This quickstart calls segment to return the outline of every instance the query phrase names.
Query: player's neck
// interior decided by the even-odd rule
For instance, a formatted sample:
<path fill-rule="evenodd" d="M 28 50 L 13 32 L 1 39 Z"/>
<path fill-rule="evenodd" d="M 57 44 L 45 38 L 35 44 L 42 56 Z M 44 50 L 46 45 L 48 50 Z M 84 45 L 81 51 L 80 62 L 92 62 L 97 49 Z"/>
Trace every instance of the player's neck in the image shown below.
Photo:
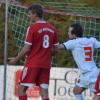
<path fill-rule="evenodd" d="M 43 21 L 43 19 L 37 18 L 35 18 L 35 22 L 42 21 Z"/>

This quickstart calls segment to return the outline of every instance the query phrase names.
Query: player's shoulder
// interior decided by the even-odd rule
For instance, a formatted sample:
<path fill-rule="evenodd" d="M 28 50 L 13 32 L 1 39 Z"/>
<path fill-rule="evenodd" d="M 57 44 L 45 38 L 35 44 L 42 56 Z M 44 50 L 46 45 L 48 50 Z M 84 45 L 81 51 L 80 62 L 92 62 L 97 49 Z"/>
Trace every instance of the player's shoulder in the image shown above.
<path fill-rule="evenodd" d="M 85 40 L 90 41 L 91 40 L 95 40 L 97 38 L 93 37 L 87 36 L 86 37 L 78 38 L 77 41 Z"/>
<path fill-rule="evenodd" d="M 83 38 L 92 39 L 96 39 L 96 38 L 91 36 L 87 36 Z"/>
<path fill-rule="evenodd" d="M 96 40 L 96 38 L 94 37 L 89 38 L 92 40 Z"/>
<path fill-rule="evenodd" d="M 48 27 L 49 27 L 54 30 L 56 30 L 55 26 L 52 24 L 47 22 Z"/>
<path fill-rule="evenodd" d="M 48 25 L 46 25 L 49 30 L 52 30 L 50 31 L 56 34 L 58 32 L 55 26 L 50 23 L 47 22 L 46 24 Z"/>
<path fill-rule="evenodd" d="M 91 37 L 87 36 L 86 38 L 89 40 L 94 42 L 96 39 L 95 37 Z"/>
<path fill-rule="evenodd" d="M 75 38 L 67 40 L 67 42 L 76 42 L 77 40 L 78 39 Z"/>
<path fill-rule="evenodd" d="M 90 41 L 88 41 L 89 39 L 85 37 L 79 37 L 71 40 L 69 41 L 72 42 L 76 44 L 80 44 L 80 43 L 84 44 L 85 43 Z"/>
<path fill-rule="evenodd" d="M 80 41 L 84 43 L 94 44 L 96 40 L 96 38 L 95 37 L 91 37 L 87 36 L 83 38 L 83 41 Z"/>
<path fill-rule="evenodd" d="M 74 45 L 77 41 L 77 39 L 70 39 L 66 41 L 68 44 L 73 44 L 74 42 Z"/>
<path fill-rule="evenodd" d="M 36 23 L 32 23 L 29 27 L 30 30 L 36 31 L 40 28 L 40 24 Z"/>

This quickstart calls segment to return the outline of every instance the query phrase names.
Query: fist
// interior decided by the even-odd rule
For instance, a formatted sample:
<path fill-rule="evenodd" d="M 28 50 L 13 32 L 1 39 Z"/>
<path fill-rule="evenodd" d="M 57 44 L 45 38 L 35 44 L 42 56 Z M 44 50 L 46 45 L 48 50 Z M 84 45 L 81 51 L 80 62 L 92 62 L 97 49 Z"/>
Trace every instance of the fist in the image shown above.
<path fill-rule="evenodd" d="M 12 58 L 8 58 L 8 64 L 13 65 L 15 65 L 17 63 L 17 59 L 14 57 L 10 57 Z"/>

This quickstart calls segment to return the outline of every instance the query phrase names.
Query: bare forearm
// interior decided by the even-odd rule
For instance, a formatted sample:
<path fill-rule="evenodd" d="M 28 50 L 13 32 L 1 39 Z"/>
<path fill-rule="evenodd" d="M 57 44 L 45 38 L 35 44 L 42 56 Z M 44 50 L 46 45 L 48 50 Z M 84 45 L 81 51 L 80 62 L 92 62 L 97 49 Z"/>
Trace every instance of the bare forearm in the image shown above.
<path fill-rule="evenodd" d="M 17 61 L 19 61 L 25 57 L 26 53 L 23 49 L 18 55 L 16 58 Z"/>
<path fill-rule="evenodd" d="M 64 45 L 62 44 L 58 44 L 60 45 L 57 45 L 56 44 L 55 49 L 64 49 Z"/>
<path fill-rule="evenodd" d="M 17 62 L 18 62 L 24 58 L 26 54 L 27 55 L 28 54 L 31 48 L 31 46 L 29 45 L 25 45 L 21 51 L 18 55 L 19 56 L 15 57 L 8 58 L 8 63 L 12 65 L 17 64 Z"/>
<path fill-rule="evenodd" d="M 23 47 L 22 51 L 20 52 L 16 58 L 17 61 L 20 61 L 21 60 L 29 53 L 30 49 L 26 47 Z"/>

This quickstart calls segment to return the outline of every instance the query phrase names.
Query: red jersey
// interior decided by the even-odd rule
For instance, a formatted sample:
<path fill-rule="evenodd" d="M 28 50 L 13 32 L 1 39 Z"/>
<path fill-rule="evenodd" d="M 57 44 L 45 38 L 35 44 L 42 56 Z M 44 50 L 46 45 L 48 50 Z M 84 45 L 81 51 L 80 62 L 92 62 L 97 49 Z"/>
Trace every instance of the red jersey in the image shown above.
<path fill-rule="evenodd" d="M 56 32 L 55 28 L 51 25 L 47 23 L 44 21 L 39 21 L 37 22 L 33 25 L 32 25 L 28 28 L 26 37 L 25 42 L 25 44 L 32 45 L 31 50 L 28 55 L 27 59 L 26 60 L 25 66 L 28 67 L 32 67 L 45 68 L 49 68 L 51 67 L 51 63 L 52 49 L 53 45 L 57 45 L 58 43 Z"/>

